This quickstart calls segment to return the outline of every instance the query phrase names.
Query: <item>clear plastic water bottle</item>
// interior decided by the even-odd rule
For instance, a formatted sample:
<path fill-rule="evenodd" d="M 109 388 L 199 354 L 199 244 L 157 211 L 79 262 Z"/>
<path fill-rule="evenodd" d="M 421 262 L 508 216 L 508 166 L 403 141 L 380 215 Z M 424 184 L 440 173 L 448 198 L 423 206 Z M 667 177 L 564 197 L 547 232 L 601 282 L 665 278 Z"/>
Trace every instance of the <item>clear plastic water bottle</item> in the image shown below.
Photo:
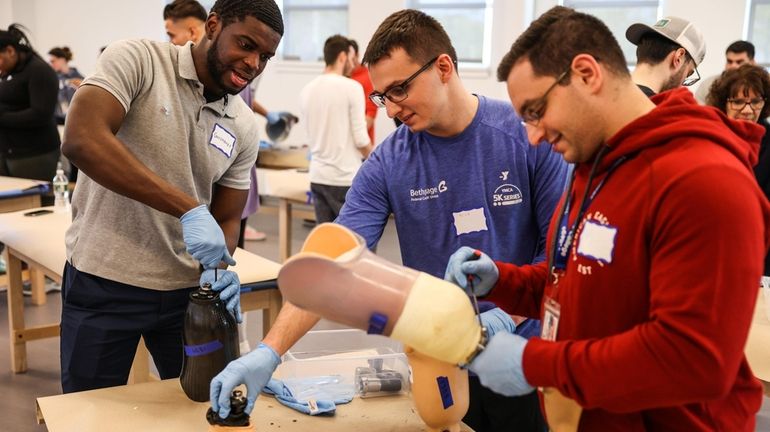
<path fill-rule="evenodd" d="M 64 212 L 69 211 L 70 207 L 68 187 L 69 183 L 68 179 L 65 175 L 61 163 L 59 163 L 57 167 L 56 174 L 52 181 L 54 193 L 54 210 L 57 212 Z"/>

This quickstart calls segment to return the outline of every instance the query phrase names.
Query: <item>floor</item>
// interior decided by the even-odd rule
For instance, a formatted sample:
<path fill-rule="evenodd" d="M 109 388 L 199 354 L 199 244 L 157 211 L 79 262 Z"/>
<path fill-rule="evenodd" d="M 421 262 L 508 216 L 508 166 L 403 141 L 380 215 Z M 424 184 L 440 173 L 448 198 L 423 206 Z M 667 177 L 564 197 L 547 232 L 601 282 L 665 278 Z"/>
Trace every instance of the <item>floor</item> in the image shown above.
<path fill-rule="evenodd" d="M 4 419 L 0 428 L 4 431 L 23 432 L 39 432 L 47 430 L 44 425 L 37 425 L 35 419 L 35 398 L 57 394 L 61 392 L 59 380 L 59 350 L 58 339 L 40 340 L 27 344 L 29 370 L 22 374 L 12 374 L 10 369 L 7 313 L 1 313 L 0 318 L 0 387 L 5 393 L 0 399 L 0 418 Z M 277 219 L 274 215 L 258 214 L 250 218 L 250 224 L 267 233 L 267 240 L 260 242 L 247 242 L 246 249 L 269 259 L 278 260 L 278 232 Z M 58 292 L 48 294 L 46 305 L 37 307 L 27 304 L 25 316 L 26 322 L 30 325 L 50 323 L 59 319 L 61 302 Z M 400 255 L 394 227 L 391 219 L 378 248 L 379 254 L 395 262 L 400 262 Z M 261 332 L 261 312 L 249 312 L 247 316 L 247 333 L 250 344 L 254 346 L 258 343 Z M 756 431 L 770 431 L 770 398 L 766 397 L 757 419 Z M 295 219 L 293 227 L 294 237 L 292 250 L 296 252 L 300 247 L 310 228 L 303 226 L 302 221 Z M 0 310 L 7 311 L 7 299 L 5 295 L 0 294 Z M 318 325 L 324 328 L 334 326 L 323 322 Z"/>

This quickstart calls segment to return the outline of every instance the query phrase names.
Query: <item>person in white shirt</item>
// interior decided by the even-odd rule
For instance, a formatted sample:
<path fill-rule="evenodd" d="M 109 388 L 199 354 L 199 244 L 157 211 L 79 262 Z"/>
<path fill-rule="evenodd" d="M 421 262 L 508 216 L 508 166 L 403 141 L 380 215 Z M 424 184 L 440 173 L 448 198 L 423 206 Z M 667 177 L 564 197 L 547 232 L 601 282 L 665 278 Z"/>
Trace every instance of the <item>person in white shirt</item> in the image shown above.
<path fill-rule="evenodd" d="M 300 95 L 300 107 L 302 122 L 306 128 L 311 154 L 309 173 L 317 223 L 334 221 L 344 203 L 345 196 L 362 162 L 373 148 L 367 131 L 364 110 L 364 98 L 362 86 L 348 77 L 353 67 L 354 50 L 349 39 L 336 34 L 327 39 L 324 46 L 324 59 L 326 66 L 322 75 L 314 79 L 303 88 Z"/>

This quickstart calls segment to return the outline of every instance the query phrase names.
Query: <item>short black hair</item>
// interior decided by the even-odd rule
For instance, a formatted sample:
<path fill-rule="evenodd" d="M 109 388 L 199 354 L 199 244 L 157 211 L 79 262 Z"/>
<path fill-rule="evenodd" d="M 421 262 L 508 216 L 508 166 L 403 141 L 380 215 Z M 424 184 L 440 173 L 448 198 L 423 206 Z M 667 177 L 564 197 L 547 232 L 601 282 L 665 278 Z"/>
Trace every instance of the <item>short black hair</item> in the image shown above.
<path fill-rule="evenodd" d="M 738 40 L 730 44 L 726 49 L 725 54 L 730 52 L 735 53 L 747 53 L 749 59 L 753 60 L 755 56 L 755 46 L 751 42 L 742 40 Z"/>
<path fill-rule="evenodd" d="M 509 51 L 503 58 L 497 69 L 497 77 L 499 81 L 506 82 L 514 65 L 522 59 L 528 59 L 536 75 L 558 77 L 570 68 L 573 59 L 580 54 L 589 54 L 617 76 L 630 77 L 622 50 L 609 28 L 597 17 L 560 6 L 556 6 L 547 11 L 532 23 L 516 40 Z M 565 86 L 569 81 L 565 79 L 563 82 Z"/>
<path fill-rule="evenodd" d="M 62 47 L 55 47 L 50 50 L 48 54 L 56 57 L 65 59 L 68 62 L 72 60 L 73 55 L 69 47 L 64 46 Z"/>
<path fill-rule="evenodd" d="M 228 25 L 236 21 L 243 21 L 248 15 L 264 23 L 281 36 L 283 36 L 284 28 L 281 12 L 274 0 L 217 0 L 211 9 L 211 13 L 215 13 L 220 17 L 223 27 Z"/>
<path fill-rule="evenodd" d="M 359 52 L 359 47 L 357 43 L 354 39 L 349 39 L 350 43 L 350 44 L 353 48 L 357 56 Z"/>
<path fill-rule="evenodd" d="M 446 31 L 436 19 L 420 11 L 412 9 L 405 9 L 392 14 L 383 21 L 377 29 L 371 39 L 361 62 L 372 66 L 384 57 L 389 57 L 392 51 L 398 48 L 404 49 L 408 55 L 418 63 L 426 63 L 442 54 L 448 54 L 456 66 L 457 62 L 457 54 Z"/>
<path fill-rule="evenodd" d="M 208 15 L 204 7 L 197 0 L 175 0 L 165 6 L 163 12 L 163 20 L 171 19 L 174 20 L 187 18 L 190 17 L 198 19 L 205 22 Z"/>
<path fill-rule="evenodd" d="M 349 49 L 352 45 L 350 40 L 343 36 L 337 34 L 327 38 L 324 44 L 324 60 L 326 65 L 330 66 L 334 64 L 339 54 L 343 52 L 347 53 Z"/>
<path fill-rule="evenodd" d="M 672 52 L 684 47 L 666 37 L 655 32 L 650 31 L 643 35 L 638 42 L 636 52 L 638 64 L 658 65 Z M 687 54 L 688 58 L 691 58 L 688 52 Z"/>

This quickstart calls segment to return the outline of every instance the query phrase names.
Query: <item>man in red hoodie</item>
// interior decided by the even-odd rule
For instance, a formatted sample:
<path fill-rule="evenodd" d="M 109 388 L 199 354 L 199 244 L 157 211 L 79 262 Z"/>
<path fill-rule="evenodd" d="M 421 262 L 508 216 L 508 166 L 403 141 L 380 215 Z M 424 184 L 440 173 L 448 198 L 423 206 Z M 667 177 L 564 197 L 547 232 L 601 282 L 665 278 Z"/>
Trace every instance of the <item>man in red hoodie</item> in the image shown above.
<path fill-rule="evenodd" d="M 485 255 L 475 260 L 462 248 L 450 260 L 447 272 L 463 288 L 466 275 L 477 275 L 475 292 L 513 314 L 543 319 L 543 338 L 528 340 L 509 333 L 497 333 L 470 366 L 485 386 L 508 396 L 523 394 L 536 387 L 557 391 L 582 411 L 578 421 L 580 431 L 752 431 L 763 394 L 747 363 L 743 351 L 753 313 L 770 225 L 770 207 L 752 177 L 751 167 L 756 161 L 762 128 L 751 123 L 730 120 L 713 109 L 699 106 L 687 89 L 676 89 L 648 99 L 633 83 L 620 48 L 607 27 L 597 18 L 558 6 L 538 18 L 519 38 L 499 65 L 498 78 L 506 82 L 513 105 L 525 121 L 531 143 L 546 141 L 576 167 L 567 191 L 552 220 L 548 238 L 547 263 L 519 266 L 492 261 Z M 545 409 L 550 423 L 563 414 L 545 396 Z"/>

